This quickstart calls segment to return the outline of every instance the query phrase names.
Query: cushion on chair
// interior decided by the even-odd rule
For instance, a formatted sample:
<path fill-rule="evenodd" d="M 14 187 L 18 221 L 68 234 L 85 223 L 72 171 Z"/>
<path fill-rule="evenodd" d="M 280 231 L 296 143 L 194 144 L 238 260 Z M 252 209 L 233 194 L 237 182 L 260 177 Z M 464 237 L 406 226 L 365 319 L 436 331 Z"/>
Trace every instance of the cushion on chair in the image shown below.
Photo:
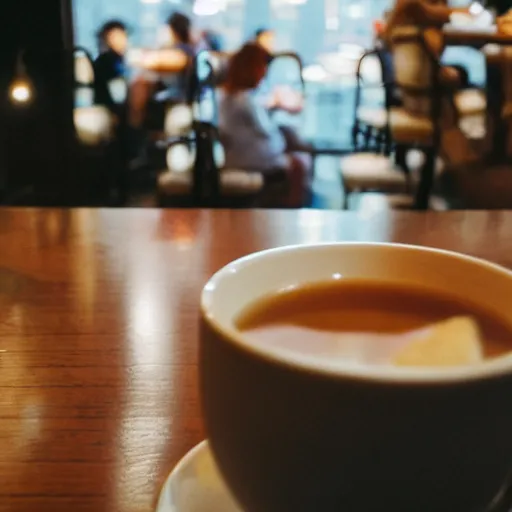
<path fill-rule="evenodd" d="M 464 116 L 484 113 L 487 109 L 487 100 L 484 92 L 477 89 L 469 89 L 457 92 L 454 96 L 455 105 L 460 115 Z"/>
<path fill-rule="evenodd" d="M 165 196 L 186 196 L 190 194 L 192 189 L 192 174 L 189 172 L 164 172 L 158 176 L 158 189 L 161 194 Z"/>
<path fill-rule="evenodd" d="M 92 146 L 111 141 L 114 136 L 115 118 L 107 108 L 100 106 L 92 106 L 94 107 L 74 108 L 74 122 L 75 128 L 79 141 L 86 145 Z"/>
<path fill-rule="evenodd" d="M 258 194 L 264 187 L 264 178 L 262 174 L 257 172 L 250 172 L 242 170 L 228 169 L 220 172 L 221 180 L 222 193 L 229 196 L 248 195 Z"/>
<path fill-rule="evenodd" d="M 390 158 L 382 155 L 367 153 L 359 153 L 342 158 L 340 170 L 343 178 L 345 189 L 348 192 L 355 190 L 378 190 L 386 192 L 406 192 L 408 183 L 406 174 L 396 167 Z"/>
<path fill-rule="evenodd" d="M 390 209 L 413 209 L 415 202 L 415 198 L 411 195 L 407 195 L 398 194 L 394 195 L 386 195 L 385 198 L 388 204 Z M 448 206 L 445 200 L 439 197 L 434 196 L 430 198 L 429 205 L 429 209 L 437 211 L 444 211 L 448 210 Z"/>
<path fill-rule="evenodd" d="M 240 170 L 229 169 L 220 172 L 221 186 L 221 193 L 226 196 L 245 196 L 258 194 L 264 188 L 264 179 L 261 173 Z M 192 189 L 192 172 L 165 172 L 160 175 L 158 179 L 158 187 L 161 194 L 169 196 L 185 196 L 191 193 Z"/>
<path fill-rule="evenodd" d="M 383 107 L 379 108 L 379 107 L 372 108 L 363 106 L 358 108 L 357 113 L 357 117 L 358 121 L 368 126 L 382 130 L 386 127 L 388 119 L 387 110 Z"/>
<path fill-rule="evenodd" d="M 405 210 L 414 208 L 415 198 L 409 194 L 382 194 L 370 193 L 368 194 L 361 194 L 358 203 L 358 209 L 363 210 L 367 212 L 394 209 L 403 209 Z M 430 200 L 429 208 L 435 211 L 444 211 L 448 210 L 448 206 L 445 200 L 439 197 L 433 196 Z"/>
<path fill-rule="evenodd" d="M 169 172 L 179 174 L 192 172 L 196 157 L 196 152 L 195 147 L 190 147 L 184 143 L 182 144 L 177 144 L 170 147 L 167 151 L 166 158 L 167 168 Z"/>
<path fill-rule="evenodd" d="M 189 145 L 185 143 L 171 145 L 167 151 L 166 157 L 167 169 L 172 172 L 191 172 L 193 168 L 197 155 L 195 145 Z M 213 156 L 217 168 L 223 168 L 225 165 L 225 152 L 222 144 L 218 142 L 214 142 L 213 151 Z"/>
<path fill-rule="evenodd" d="M 187 135 L 191 131 L 194 119 L 192 110 L 187 104 L 180 104 L 169 108 L 165 115 L 164 130 L 167 136 L 172 137 Z"/>
<path fill-rule="evenodd" d="M 402 108 L 392 108 L 390 114 L 390 126 L 392 137 L 396 143 L 405 144 L 416 144 L 427 145 L 431 144 L 434 128 L 432 121 L 427 117 L 417 116 L 410 113 Z"/>

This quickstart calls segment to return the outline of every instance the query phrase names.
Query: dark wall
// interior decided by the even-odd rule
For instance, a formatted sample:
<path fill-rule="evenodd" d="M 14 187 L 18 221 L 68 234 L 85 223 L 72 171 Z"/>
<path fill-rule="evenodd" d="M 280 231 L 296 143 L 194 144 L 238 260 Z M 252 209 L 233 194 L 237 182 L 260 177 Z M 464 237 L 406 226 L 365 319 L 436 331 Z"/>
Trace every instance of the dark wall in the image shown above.
<path fill-rule="evenodd" d="M 3 191 L 4 200 L 25 196 L 32 189 L 30 202 L 54 204 L 65 202 L 65 198 L 72 193 L 74 159 L 72 113 L 72 30 L 69 0 L 0 0 L 0 199 Z M 20 49 L 24 50 L 27 71 L 33 82 L 36 95 L 30 106 L 21 108 L 12 104 L 8 96 L 8 89 L 15 75 L 17 55 Z"/>

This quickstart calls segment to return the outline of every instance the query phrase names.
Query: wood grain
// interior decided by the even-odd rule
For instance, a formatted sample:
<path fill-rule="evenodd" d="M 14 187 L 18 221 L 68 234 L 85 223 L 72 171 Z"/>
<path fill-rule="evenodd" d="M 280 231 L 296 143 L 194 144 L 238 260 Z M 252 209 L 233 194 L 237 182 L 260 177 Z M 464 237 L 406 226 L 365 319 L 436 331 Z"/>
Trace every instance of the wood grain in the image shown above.
<path fill-rule="evenodd" d="M 161 484 L 175 463 L 204 436 L 198 396 L 196 364 L 198 301 L 201 288 L 210 275 L 233 259 L 267 247 L 328 241 L 395 241 L 459 250 L 512 267 L 512 213 L 497 212 L 405 213 L 351 213 L 308 211 L 254 211 L 60 210 L 0 209 L 0 512 L 66 511 L 123 512 L 151 512 Z"/>

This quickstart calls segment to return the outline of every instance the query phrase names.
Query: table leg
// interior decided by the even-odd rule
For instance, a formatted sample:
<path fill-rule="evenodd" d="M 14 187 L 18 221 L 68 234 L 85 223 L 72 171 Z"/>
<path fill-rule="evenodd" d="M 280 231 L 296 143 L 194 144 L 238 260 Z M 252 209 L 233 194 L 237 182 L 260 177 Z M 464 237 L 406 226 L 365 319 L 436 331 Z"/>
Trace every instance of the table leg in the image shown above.
<path fill-rule="evenodd" d="M 422 168 L 420 179 L 415 201 L 415 208 L 421 210 L 425 210 L 429 208 L 431 194 L 434 181 L 436 158 L 436 152 L 432 149 L 425 151 L 425 162 Z"/>
<path fill-rule="evenodd" d="M 503 103 L 505 97 L 503 87 L 502 59 L 493 54 L 486 56 L 486 61 L 487 77 L 486 86 L 487 106 L 491 121 L 494 125 L 493 130 L 493 136 L 492 159 L 501 163 L 506 156 L 506 150 L 507 130 L 501 114 Z"/>

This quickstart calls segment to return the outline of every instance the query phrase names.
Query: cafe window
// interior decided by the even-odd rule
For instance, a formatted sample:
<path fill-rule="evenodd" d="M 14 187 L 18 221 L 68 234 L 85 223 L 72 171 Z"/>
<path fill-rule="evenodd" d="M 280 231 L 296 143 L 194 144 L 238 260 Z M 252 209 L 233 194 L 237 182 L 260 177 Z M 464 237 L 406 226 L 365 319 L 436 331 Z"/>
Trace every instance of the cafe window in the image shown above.
<path fill-rule="evenodd" d="M 94 53 L 97 47 L 95 34 L 103 23 L 111 18 L 121 19 L 132 28 L 131 41 L 133 46 L 154 47 L 159 45 L 165 37 L 163 27 L 166 19 L 173 10 L 178 10 L 192 17 L 198 30 L 208 29 L 219 33 L 227 50 L 235 49 L 261 27 L 272 27 L 276 32 L 278 50 L 296 50 L 309 63 L 314 62 L 322 53 L 336 50 L 342 43 L 351 43 L 366 47 L 371 44 L 373 21 L 381 17 L 384 10 L 390 7 L 390 0 L 165 0 L 74 0 L 74 8 L 76 43 L 87 48 Z"/>
<path fill-rule="evenodd" d="M 223 51 L 233 51 L 253 37 L 257 29 L 269 27 L 275 32 L 275 51 L 295 51 L 302 59 L 305 66 L 304 74 L 308 96 L 307 104 L 302 119 L 294 119 L 307 127 L 304 135 L 324 140 L 336 138 L 336 144 L 348 144 L 352 118 L 354 73 L 357 60 L 364 50 L 372 45 L 374 21 L 381 18 L 383 12 L 393 0 L 133 0 L 73 0 L 76 44 L 87 49 L 94 59 L 98 51 L 97 32 L 104 23 L 112 19 L 122 20 L 130 28 L 130 45 L 134 53 L 140 48 L 156 48 L 165 45 L 168 35 L 166 21 L 173 11 L 179 11 L 191 18 L 197 35 L 206 30 L 218 35 Z M 290 61 L 281 60 L 272 70 L 271 81 L 284 82 L 293 75 L 290 85 L 296 87 L 299 81 Z"/>

